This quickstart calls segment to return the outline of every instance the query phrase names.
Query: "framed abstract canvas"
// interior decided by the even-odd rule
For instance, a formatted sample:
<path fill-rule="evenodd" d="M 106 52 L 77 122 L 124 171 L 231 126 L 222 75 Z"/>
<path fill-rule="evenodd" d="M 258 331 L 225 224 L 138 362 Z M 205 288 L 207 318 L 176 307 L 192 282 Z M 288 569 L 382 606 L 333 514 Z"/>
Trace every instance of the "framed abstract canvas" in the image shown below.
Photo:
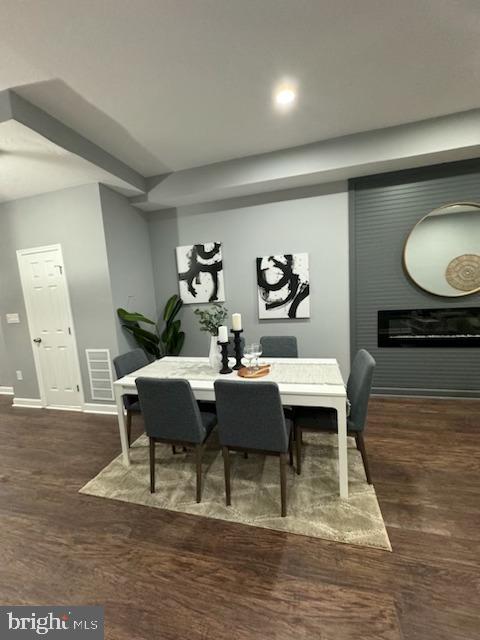
<path fill-rule="evenodd" d="M 221 302 L 225 301 L 225 296 L 223 272 L 222 251 L 221 243 L 215 242 L 176 247 L 177 266 L 179 283 L 179 294 L 184 304 Z"/>
<path fill-rule="evenodd" d="M 310 318 L 310 299 L 309 262 L 307 252 L 298 254 L 286 254 L 257 258 L 257 275 L 259 319 L 287 319 Z"/>

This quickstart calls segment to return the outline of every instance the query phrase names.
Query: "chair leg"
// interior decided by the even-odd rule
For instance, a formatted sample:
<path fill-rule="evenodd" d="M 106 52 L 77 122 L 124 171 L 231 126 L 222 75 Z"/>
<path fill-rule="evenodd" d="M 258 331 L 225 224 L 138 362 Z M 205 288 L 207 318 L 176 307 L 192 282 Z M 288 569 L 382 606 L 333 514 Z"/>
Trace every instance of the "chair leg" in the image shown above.
<path fill-rule="evenodd" d="M 150 460 L 150 492 L 155 494 L 155 442 L 154 438 L 149 437 Z"/>
<path fill-rule="evenodd" d="M 293 427 L 290 431 L 289 442 L 289 465 L 293 467 L 293 438 L 294 430 Z"/>
<path fill-rule="evenodd" d="M 226 505 L 229 506 L 231 505 L 231 497 L 230 474 L 230 458 L 229 451 L 228 447 L 222 447 L 222 451 L 224 463 L 225 488 L 226 501 Z"/>
<path fill-rule="evenodd" d="M 355 438 L 357 446 L 361 453 L 363 463 L 368 484 L 373 484 L 372 481 L 369 466 L 368 460 L 363 433 L 359 432 L 355 434 Z"/>
<path fill-rule="evenodd" d="M 201 502 L 202 488 L 202 463 L 203 449 L 203 445 L 195 445 L 196 455 L 196 502 L 199 503 Z"/>
<path fill-rule="evenodd" d="M 287 489 L 287 477 L 286 473 L 287 461 L 287 456 L 283 452 L 280 456 L 280 476 L 281 498 L 281 516 L 284 517 L 287 515 L 286 493 Z"/>
<path fill-rule="evenodd" d="M 131 432 L 132 416 L 132 412 L 128 410 L 127 409 L 126 416 L 126 425 L 127 433 L 128 445 L 130 448 L 131 440 Z"/>
<path fill-rule="evenodd" d="M 295 431 L 296 453 L 296 471 L 299 476 L 301 473 L 301 461 L 302 435 L 302 431 L 299 426 L 295 426 Z"/>

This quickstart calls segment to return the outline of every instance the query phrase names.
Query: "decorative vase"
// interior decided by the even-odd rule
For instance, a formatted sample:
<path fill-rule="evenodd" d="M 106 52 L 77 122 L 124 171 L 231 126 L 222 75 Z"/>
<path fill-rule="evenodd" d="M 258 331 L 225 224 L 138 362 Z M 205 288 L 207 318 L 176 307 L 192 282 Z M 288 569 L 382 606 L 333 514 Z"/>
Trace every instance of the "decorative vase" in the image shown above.
<path fill-rule="evenodd" d="M 209 360 L 210 366 L 218 371 L 220 369 L 221 361 L 221 354 L 219 345 L 217 344 L 217 340 L 218 340 L 217 336 L 211 336 L 210 341 Z"/>

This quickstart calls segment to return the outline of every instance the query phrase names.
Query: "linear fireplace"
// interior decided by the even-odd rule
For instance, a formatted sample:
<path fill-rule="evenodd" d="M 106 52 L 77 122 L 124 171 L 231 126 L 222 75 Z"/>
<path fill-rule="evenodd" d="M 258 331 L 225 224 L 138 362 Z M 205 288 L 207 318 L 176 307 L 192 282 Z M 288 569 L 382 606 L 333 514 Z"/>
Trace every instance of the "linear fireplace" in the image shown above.
<path fill-rule="evenodd" d="M 470 308 L 459 308 L 396 310 L 378 311 L 378 347 L 457 347 L 480 347 L 480 307 Z"/>

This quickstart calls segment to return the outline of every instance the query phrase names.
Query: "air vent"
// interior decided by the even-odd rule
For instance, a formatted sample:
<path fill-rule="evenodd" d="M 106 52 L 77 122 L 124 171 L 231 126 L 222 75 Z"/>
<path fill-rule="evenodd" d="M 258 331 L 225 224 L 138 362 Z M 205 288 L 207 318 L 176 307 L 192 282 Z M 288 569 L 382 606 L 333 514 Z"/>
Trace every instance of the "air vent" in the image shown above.
<path fill-rule="evenodd" d="M 111 364 L 110 353 L 108 349 L 86 349 L 86 356 L 90 383 L 91 395 L 93 400 L 114 400 L 113 385 L 113 380 Z"/>

